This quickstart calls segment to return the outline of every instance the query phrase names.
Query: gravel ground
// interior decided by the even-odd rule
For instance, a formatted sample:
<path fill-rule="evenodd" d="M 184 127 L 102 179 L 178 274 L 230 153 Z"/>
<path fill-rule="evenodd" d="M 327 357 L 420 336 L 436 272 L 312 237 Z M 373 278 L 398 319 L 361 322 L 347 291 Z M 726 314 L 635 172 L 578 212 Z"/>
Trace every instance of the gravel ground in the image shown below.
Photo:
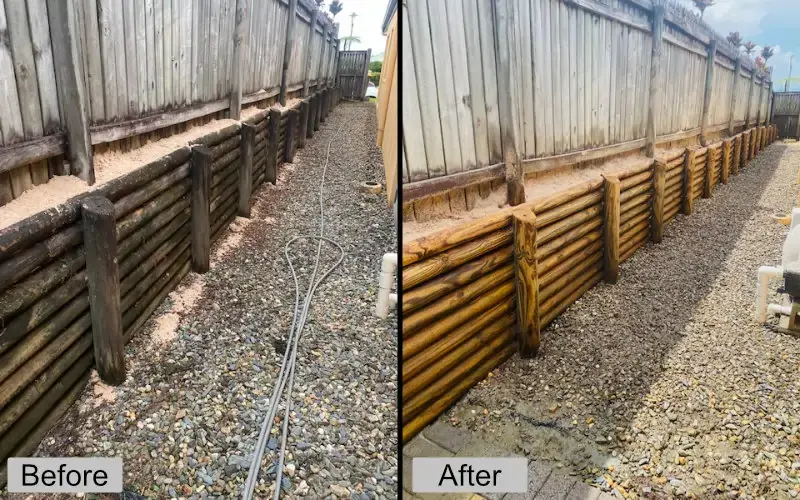
<path fill-rule="evenodd" d="M 361 194 L 357 184 L 365 180 L 383 181 L 382 159 L 375 145 L 376 121 L 374 103 L 340 104 L 308 145 L 296 154 L 294 166 L 283 166 L 278 186 L 261 188 L 252 224 L 239 220 L 240 230 L 230 234 L 236 244 L 212 261 L 212 270 L 201 278 L 189 278 L 203 289 L 197 304 L 179 316 L 175 340 L 163 347 L 153 340 L 154 320 L 127 346 L 127 358 L 132 361 L 127 381 L 109 395 L 92 385 L 40 447 L 40 456 L 123 456 L 126 488 L 148 497 L 222 498 L 239 496 L 284 350 L 294 303 L 294 286 L 283 253 L 283 246 L 293 235 L 318 233 L 320 180 L 328 141 L 342 128 L 331 149 L 325 192 L 326 219 L 325 234 L 341 243 L 348 254 L 343 263 L 318 290 L 299 348 L 284 488 L 285 496 L 377 498 L 397 496 L 396 351 L 396 316 L 385 322 L 373 316 L 380 260 L 384 252 L 396 251 L 396 232 L 392 211 L 382 195 Z M 264 459 L 256 498 L 266 498 L 274 489 L 277 435 L 273 435 Z M 302 278 L 309 275 L 316 246 L 313 242 L 293 253 Z M 163 324 L 176 297 L 160 308 Z M 323 266 L 333 262 L 333 251 L 323 253 Z"/>
<path fill-rule="evenodd" d="M 621 494 L 651 498 L 683 496 L 705 498 L 713 496 L 780 498 L 796 497 L 800 491 L 800 339 L 774 332 L 754 321 L 756 274 L 759 265 L 778 264 L 786 229 L 772 219 L 772 214 L 789 211 L 797 198 L 795 184 L 800 166 L 800 143 L 774 144 L 726 185 L 717 187 L 712 200 L 699 200 L 695 214 L 669 223 L 662 244 L 648 244 L 622 266 L 619 284 L 600 284 L 575 303 L 543 333 L 543 347 L 535 360 L 513 358 L 468 394 L 442 418 L 503 445 L 506 450 L 554 461 L 590 482 Z"/>

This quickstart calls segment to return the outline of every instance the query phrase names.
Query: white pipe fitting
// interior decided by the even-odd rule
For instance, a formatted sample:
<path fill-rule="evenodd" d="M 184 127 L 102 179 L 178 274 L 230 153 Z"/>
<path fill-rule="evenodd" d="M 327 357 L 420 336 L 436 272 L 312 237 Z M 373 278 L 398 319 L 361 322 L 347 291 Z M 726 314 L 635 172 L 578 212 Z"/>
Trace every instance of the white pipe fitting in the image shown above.
<path fill-rule="evenodd" d="M 397 293 L 391 293 L 392 286 L 394 282 L 394 273 L 397 266 L 397 253 L 386 253 L 382 259 L 381 270 L 379 276 L 379 283 L 378 298 L 375 313 L 379 318 L 385 319 L 388 317 L 389 307 L 397 304 Z"/>
<path fill-rule="evenodd" d="M 783 277 L 783 268 L 779 266 L 761 266 L 758 270 L 757 295 L 756 312 L 756 318 L 758 322 L 762 324 L 766 322 L 767 310 L 767 298 L 769 279 L 774 278 L 779 279 Z"/>
<path fill-rule="evenodd" d="M 770 314 L 784 315 L 787 316 L 791 315 L 791 306 L 787 306 L 778 304 L 770 303 L 767 307 L 767 313 Z"/>

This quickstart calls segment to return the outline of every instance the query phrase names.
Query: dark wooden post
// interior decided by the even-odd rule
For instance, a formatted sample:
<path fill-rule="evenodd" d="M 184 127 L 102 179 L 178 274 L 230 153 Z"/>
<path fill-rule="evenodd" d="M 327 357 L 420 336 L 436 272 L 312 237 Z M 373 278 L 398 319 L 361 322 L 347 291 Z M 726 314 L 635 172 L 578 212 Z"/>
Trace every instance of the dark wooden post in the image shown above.
<path fill-rule="evenodd" d="M 297 13 L 297 0 L 289 0 L 289 6 L 286 24 L 286 36 L 284 46 L 283 61 L 280 88 L 279 91 L 279 102 L 282 106 L 286 106 L 288 74 L 291 58 L 292 48 L 294 41 L 294 31 L 296 23 Z"/>
<path fill-rule="evenodd" d="M 307 97 L 309 93 L 309 78 L 311 62 L 313 57 L 313 49 L 312 51 L 313 43 L 308 42 L 306 49 L 306 58 L 304 72 L 302 96 Z M 312 12 L 310 22 L 309 32 L 307 40 L 312 41 L 316 34 L 317 19 L 319 14 L 319 8 L 315 6 Z"/>
<path fill-rule="evenodd" d="M 666 179 L 666 164 L 657 160 L 654 164 L 653 191 L 651 239 L 655 244 L 661 242 L 663 238 L 665 185 Z"/>
<path fill-rule="evenodd" d="M 721 175 L 720 175 L 722 184 L 727 184 L 730 172 L 732 151 L 732 139 L 725 139 L 723 142 Z"/>
<path fill-rule="evenodd" d="M 242 94 L 241 79 L 241 64 L 243 52 L 244 18 L 246 9 L 245 0 L 237 0 L 236 3 L 233 52 L 231 64 L 231 89 L 229 115 L 233 120 L 239 120 L 241 113 Z"/>
<path fill-rule="evenodd" d="M 650 76 L 648 112 L 646 135 L 646 153 L 648 157 L 653 158 L 655 154 L 655 104 L 661 100 L 661 85 L 662 79 L 660 75 L 661 69 L 660 59 L 662 50 L 662 44 L 664 24 L 664 7 L 660 5 L 654 5 L 653 10 L 652 35 L 652 51 L 650 65 Z"/>
<path fill-rule="evenodd" d="M 274 108 L 269 111 L 268 135 L 268 139 L 265 164 L 265 181 L 270 182 L 275 186 L 277 179 L 278 154 L 279 140 L 279 130 L 281 115 L 280 111 Z"/>
<path fill-rule="evenodd" d="M 256 131 L 255 126 L 247 123 L 243 123 L 241 129 L 240 155 L 241 155 L 239 182 L 239 195 L 237 209 L 238 216 L 250 218 L 250 199 L 252 187 L 253 150 L 254 146 Z"/>
<path fill-rule="evenodd" d="M 619 275 L 619 247 L 620 225 L 620 192 L 621 188 L 620 181 L 617 177 L 611 176 L 604 176 L 604 281 L 611 283 L 616 283 Z"/>
<path fill-rule="evenodd" d="M 191 161 L 191 242 L 192 269 L 200 274 L 207 272 L 210 267 L 210 188 L 212 173 L 212 163 L 213 159 L 211 150 L 207 147 L 202 145 L 192 147 Z"/>
<path fill-rule="evenodd" d="M 740 134 L 734 137 L 734 143 L 733 158 L 731 164 L 731 171 L 733 175 L 738 175 L 739 171 L 739 167 L 741 159 L 742 141 L 742 135 Z"/>
<path fill-rule="evenodd" d="M 309 114 L 309 108 L 310 108 L 308 100 L 306 99 L 301 101 L 299 109 L 299 132 L 297 136 L 297 147 L 302 149 L 305 145 L 308 126 Z"/>
<path fill-rule="evenodd" d="M 524 175 L 518 148 L 520 143 L 518 125 L 519 119 L 514 101 L 514 80 L 512 75 L 515 64 L 515 49 L 516 43 L 513 39 L 515 21 L 513 4 L 513 0 L 495 0 L 495 19 L 497 32 L 505 35 L 497 37 L 497 52 L 498 88 L 500 123 L 507 192 L 507 200 L 511 207 L 525 202 Z"/>
<path fill-rule="evenodd" d="M 694 169 L 696 153 L 695 149 L 687 149 L 685 154 L 683 175 L 684 177 L 683 196 L 682 213 L 685 215 L 691 215 L 693 208 L 693 199 Z"/>
<path fill-rule="evenodd" d="M 711 96 L 713 89 L 713 79 L 715 68 L 716 49 L 717 41 L 712 39 L 708 47 L 707 65 L 706 72 L 705 87 L 702 114 L 700 142 L 704 146 L 708 145 L 707 131 L 709 116 Z"/>
<path fill-rule="evenodd" d="M 306 126 L 306 138 L 313 138 L 315 129 L 316 118 L 317 104 L 317 99 L 316 94 L 309 99 L 308 108 L 308 120 Z"/>
<path fill-rule="evenodd" d="M 57 88 L 67 143 L 67 159 L 69 160 L 71 173 L 91 185 L 95 182 L 92 147 L 90 136 L 86 89 L 82 70 L 82 58 L 79 52 L 80 35 L 78 31 L 78 21 L 75 17 L 75 0 L 47 0 L 47 8 Z M 26 70 L 32 73 L 33 67 Z M 33 78 L 31 73 L 27 78 Z"/>
<path fill-rule="evenodd" d="M 316 103 L 314 117 L 315 115 L 314 126 L 314 130 L 317 131 L 320 129 L 320 125 L 322 121 L 322 113 L 323 91 L 319 91 L 316 96 Z"/>
<path fill-rule="evenodd" d="M 734 122 L 736 102 L 736 93 L 741 70 L 741 54 L 736 57 L 732 90 L 731 94 L 728 126 L 728 132 L 729 136 L 733 136 L 734 132 Z"/>
<path fill-rule="evenodd" d="M 92 196 L 84 199 L 81 203 L 86 266 L 95 360 L 98 374 L 103 381 L 112 385 L 120 385 L 125 381 L 126 375 L 124 352 L 124 344 L 120 300 L 120 289 L 117 256 L 116 223 L 114 204 L 105 197 Z"/>
<path fill-rule="evenodd" d="M 328 115 L 329 110 L 330 94 L 330 89 L 327 88 L 322 91 L 322 98 L 321 103 L 322 109 L 320 118 L 320 122 L 324 123 Z"/>
<path fill-rule="evenodd" d="M 526 358 L 533 357 L 538 350 L 540 342 L 538 300 L 538 282 L 536 252 L 536 215 L 529 209 L 515 211 L 513 215 L 515 276 L 518 336 L 518 350 L 521 357 Z"/>
<path fill-rule="evenodd" d="M 711 148 L 707 148 L 706 152 L 705 161 L 704 178 L 702 194 L 702 198 L 712 198 L 713 180 L 713 163 L 712 156 L 715 154 Z"/>
<path fill-rule="evenodd" d="M 284 162 L 288 163 L 292 163 L 296 148 L 296 133 L 299 113 L 297 109 L 289 109 L 288 113 L 285 138 L 284 151 Z"/>

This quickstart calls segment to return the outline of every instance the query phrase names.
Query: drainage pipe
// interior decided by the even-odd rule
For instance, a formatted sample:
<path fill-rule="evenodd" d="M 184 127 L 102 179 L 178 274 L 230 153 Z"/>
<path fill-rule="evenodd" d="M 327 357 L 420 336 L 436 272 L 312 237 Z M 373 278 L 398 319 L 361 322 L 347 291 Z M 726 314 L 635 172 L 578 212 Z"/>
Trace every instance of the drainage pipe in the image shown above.
<path fill-rule="evenodd" d="M 767 308 L 767 298 L 769 279 L 774 278 L 779 279 L 783 277 L 783 268 L 780 266 L 761 266 L 758 270 L 757 295 L 756 312 L 756 318 L 758 322 L 762 324 L 766 322 Z"/>
<path fill-rule="evenodd" d="M 375 313 L 379 318 L 386 319 L 391 305 L 396 305 L 397 301 L 397 294 L 390 293 L 394 279 L 394 272 L 397 266 L 397 253 L 385 253 L 382 259 L 381 270 L 379 276 L 379 285 L 378 296 Z"/>

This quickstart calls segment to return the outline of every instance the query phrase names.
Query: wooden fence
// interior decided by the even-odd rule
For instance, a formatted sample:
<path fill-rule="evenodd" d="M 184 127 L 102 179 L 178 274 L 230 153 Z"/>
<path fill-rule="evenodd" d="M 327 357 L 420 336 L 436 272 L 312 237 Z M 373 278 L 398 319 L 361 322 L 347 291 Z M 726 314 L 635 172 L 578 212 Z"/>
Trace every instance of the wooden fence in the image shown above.
<path fill-rule="evenodd" d="M 772 111 L 773 120 L 778 130 L 778 137 L 785 138 L 792 138 L 800 140 L 800 92 L 775 92 Z"/>
<path fill-rule="evenodd" d="M 369 66 L 371 55 L 371 49 L 363 51 L 343 51 L 340 53 L 338 73 L 338 83 L 342 91 L 344 98 L 348 99 L 361 100 L 364 98 L 369 80 L 368 78 Z"/>
<path fill-rule="evenodd" d="M 276 99 L 284 103 L 287 95 L 308 95 L 309 88 L 319 89 L 334 82 L 338 46 L 337 29 L 311 0 L 125 0 L 0 0 L 0 31 L 8 37 L 0 48 L 0 206 L 6 203 L 34 185 L 44 183 L 54 175 L 75 174 L 92 184 L 94 177 L 91 155 L 98 150 L 135 148 L 157 130 L 156 138 L 184 128 L 188 122 L 225 116 L 238 119 L 242 104 L 267 104 Z"/>
<path fill-rule="evenodd" d="M 539 348 L 541 331 L 599 281 L 616 282 L 620 265 L 648 241 L 661 242 L 665 227 L 679 212 L 690 216 L 697 198 L 711 198 L 714 187 L 727 180 L 777 137 L 776 126 L 758 126 L 702 148 L 693 147 L 664 159 L 613 173 L 558 192 L 540 201 L 528 202 L 403 244 L 402 258 L 402 389 L 403 441 L 409 440 L 513 353 L 531 357 Z"/>
<path fill-rule="evenodd" d="M 201 273 L 208 269 L 210 248 L 237 215 L 249 217 L 251 192 L 265 182 L 276 183 L 279 165 L 292 161 L 294 153 L 317 129 L 341 96 L 335 88 L 316 92 L 290 109 L 269 108 L 246 120 L 221 129 L 105 185 L 24 220 L 0 232 L 0 454 L 0 488 L 5 482 L 7 457 L 31 455 L 43 437 L 81 393 L 94 363 L 104 381 L 110 375 L 99 361 L 105 359 L 107 339 L 119 338 L 118 350 L 135 335 L 191 268 Z M 119 263 L 110 267 L 114 272 L 97 276 L 97 258 L 91 258 L 89 236 L 98 234 L 97 228 L 84 215 L 86 201 L 99 198 L 110 205 L 109 258 Z M 94 308 L 91 298 L 99 283 L 109 287 L 103 299 L 111 301 L 113 307 Z M 98 328 L 98 322 L 112 310 L 119 314 L 111 327 Z M 119 375 L 124 379 L 124 357 Z"/>
<path fill-rule="evenodd" d="M 770 76 L 690 14 L 675 5 L 653 0 L 502 0 L 491 1 L 423 0 L 407 3 L 403 37 L 403 200 L 411 201 L 490 181 L 521 183 L 525 175 L 639 150 L 651 155 L 655 146 L 700 137 L 704 143 L 725 132 L 729 135 L 757 124 L 767 124 L 771 95 Z M 466 205 L 467 209 L 478 190 L 466 190 Z M 523 201 L 508 199 L 512 205 Z"/>
<path fill-rule="evenodd" d="M 398 108 L 399 91 L 398 48 L 398 29 L 397 0 L 393 0 L 388 4 L 386 19 L 384 23 L 384 34 L 387 38 L 384 53 L 384 57 L 378 90 L 377 114 L 378 128 L 376 141 L 378 146 L 382 149 L 386 183 L 386 192 L 387 200 L 390 205 L 394 204 L 397 198 L 399 137 L 398 130 L 399 123 Z"/>

